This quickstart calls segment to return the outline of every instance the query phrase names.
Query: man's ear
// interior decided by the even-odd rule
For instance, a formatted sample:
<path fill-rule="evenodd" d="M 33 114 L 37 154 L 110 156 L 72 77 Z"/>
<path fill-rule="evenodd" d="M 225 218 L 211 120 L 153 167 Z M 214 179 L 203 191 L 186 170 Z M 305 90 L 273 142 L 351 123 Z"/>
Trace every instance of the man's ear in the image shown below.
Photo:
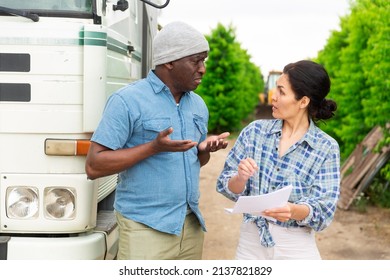
<path fill-rule="evenodd" d="M 305 108 L 309 105 L 310 101 L 310 97 L 309 99 L 307 96 L 304 96 L 300 101 L 300 108 L 303 109 Z"/>
<path fill-rule="evenodd" d="M 169 63 L 165 63 L 164 66 L 168 68 L 168 70 L 172 70 L 173 68 L 173 63 L 171 62 L 167 62 Z"/>

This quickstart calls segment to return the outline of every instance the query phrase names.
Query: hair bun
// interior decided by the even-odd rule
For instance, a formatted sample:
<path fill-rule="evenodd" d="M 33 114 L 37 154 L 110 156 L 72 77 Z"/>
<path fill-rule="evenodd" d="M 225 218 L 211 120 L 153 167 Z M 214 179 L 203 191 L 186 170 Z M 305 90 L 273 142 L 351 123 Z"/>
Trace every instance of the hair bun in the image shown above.
<path fill-rule="evenodd" d="M 317 119 L 329 119 L 334 116 L 334 113 L 337 109 L 337 105 L 335 101 L 327 99 L 324 99 L 322 100 L 317 113 L 316 116 Z"/>

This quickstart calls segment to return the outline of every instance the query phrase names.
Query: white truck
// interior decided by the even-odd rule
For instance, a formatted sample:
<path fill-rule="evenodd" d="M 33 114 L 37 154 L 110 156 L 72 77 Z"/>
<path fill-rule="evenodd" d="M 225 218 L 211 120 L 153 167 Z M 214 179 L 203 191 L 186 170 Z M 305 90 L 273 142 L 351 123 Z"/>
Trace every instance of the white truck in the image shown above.
<path fill-rule="evenodd" d="M 107 97 L 117 89 L 146 75 L 151 63 L 151 42 L 158 29 L 157 17 L 160 9 L 168 5 L 169 0 L 162 4 L 158 1 L 129 0 L 0 0 L 0 260 L 29 259 L 115 259 L 118 247 L 118 234 L 113 206 L 117 176 L 110 176 L 95 180 L 88 180 L 85 171 L 85 158 L 89 145 L 89 140 L 100 119 Z"/>

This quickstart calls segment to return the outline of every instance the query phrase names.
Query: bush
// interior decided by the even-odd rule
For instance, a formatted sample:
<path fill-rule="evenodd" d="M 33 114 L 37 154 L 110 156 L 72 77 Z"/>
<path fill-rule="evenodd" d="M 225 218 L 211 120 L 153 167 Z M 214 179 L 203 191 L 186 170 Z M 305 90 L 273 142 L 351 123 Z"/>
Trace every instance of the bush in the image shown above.
<path fill-rule="evenodd" d="M 210 46 L 209 58 L 206 61 L 206 74 L 196 92 L 203 97 L 210 111 L 209 130 L 212 133 L 220 133 L 226 131 L 232 132 L 239 131 L 242 127 L 242 120 L 246 119 L 249 115 L 253 113 L 259 101 L 257 94 L 263 90 L 264 82 L 259 68 L 250 62 L 250 56 L 236 41 L 234 28 L 230 27 L 226 28 L 222 25 L 218 24 L 211 34 L 206 36 Z"/>

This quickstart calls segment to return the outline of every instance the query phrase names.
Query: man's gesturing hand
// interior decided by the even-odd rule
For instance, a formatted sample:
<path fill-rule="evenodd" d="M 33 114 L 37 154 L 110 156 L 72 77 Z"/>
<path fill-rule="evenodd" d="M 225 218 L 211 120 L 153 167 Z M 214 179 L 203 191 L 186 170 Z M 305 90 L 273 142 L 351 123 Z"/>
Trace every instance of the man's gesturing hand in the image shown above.
<path fill-rule="evenodd" d="M 169 136 L 173 132 L 173 128 L 171 127 L 167 129 L 160 132 L 156 138 L 152 141 L 152 145 L 153 149 L 157 152 L 183 152 L 188 150 L 196 146 L 197 144 L 198 143 L 191 140 L 171 140 Z"/>

